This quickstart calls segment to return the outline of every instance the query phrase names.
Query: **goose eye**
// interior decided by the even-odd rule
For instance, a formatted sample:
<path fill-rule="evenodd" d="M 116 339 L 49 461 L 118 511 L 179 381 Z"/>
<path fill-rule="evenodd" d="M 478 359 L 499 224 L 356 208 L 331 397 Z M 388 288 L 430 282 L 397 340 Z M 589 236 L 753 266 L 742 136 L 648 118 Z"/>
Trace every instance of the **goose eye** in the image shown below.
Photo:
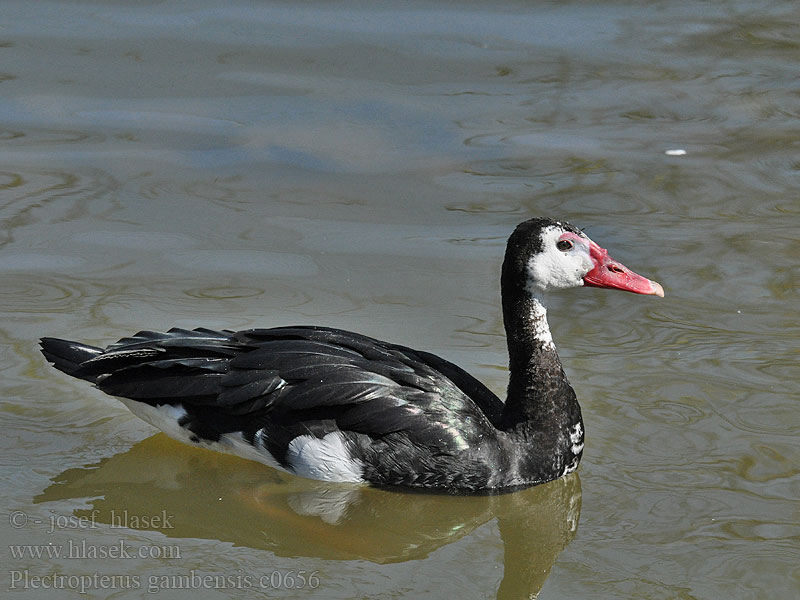
<path fill-rule="evenodd" d="M 573 243 L 571 241 L 567 240 L 561 240 L 557 242 L 556 246 L 558 250 L 565 252 L 569 251 L 573 247 Z"/>

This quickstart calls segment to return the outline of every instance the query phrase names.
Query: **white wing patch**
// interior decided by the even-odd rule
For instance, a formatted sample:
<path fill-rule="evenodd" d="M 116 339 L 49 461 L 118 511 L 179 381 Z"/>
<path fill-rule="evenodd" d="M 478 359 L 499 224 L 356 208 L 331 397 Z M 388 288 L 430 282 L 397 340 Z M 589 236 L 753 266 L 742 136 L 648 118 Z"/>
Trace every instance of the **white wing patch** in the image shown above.
<path fill-rule="evenodd" d="M 345 443 L 343 436 L 340 432 L 330 432 L 320 439 L 310 435 L 302 435 L 292 440 L 287 449 L 286 460 L 297 475 L 319 480 L 343 482 L 363 482 L 363 462 L 353 458 Z"/>

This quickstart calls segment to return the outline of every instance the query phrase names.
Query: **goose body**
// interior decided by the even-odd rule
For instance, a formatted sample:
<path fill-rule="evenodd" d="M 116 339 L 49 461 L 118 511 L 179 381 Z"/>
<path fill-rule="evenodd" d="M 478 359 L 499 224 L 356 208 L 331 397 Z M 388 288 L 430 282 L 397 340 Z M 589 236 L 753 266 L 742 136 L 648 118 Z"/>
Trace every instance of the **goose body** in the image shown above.
<path fill-rule="evenodd" d="M 228 451 L 307 478 L 431 489 L 460 493 L 513 490 L 549 481 L 576 470 L 584 447 L 584 430 L 579 404 L 562 368 L 547 323 L 544 299 L 550 290 L 587 285 L 664 296 L 661 286 L 628 270 L 571 224 L 534 218 L 519 225 L 508 241 L 501 279 L 504 320 L 509 350 L 509 389 L 505 403 L 463 369 L 435 355 L 350 332 L 322 327 L 299 326 L 231 331 L 173 329 L 165 333 L 144 331 L 104 348 L 53 338 L 41 339 L 43 355 L 60 370 L 93 383 L 101 390 L 120 399 L 133 413 L 181 442 Z"/>

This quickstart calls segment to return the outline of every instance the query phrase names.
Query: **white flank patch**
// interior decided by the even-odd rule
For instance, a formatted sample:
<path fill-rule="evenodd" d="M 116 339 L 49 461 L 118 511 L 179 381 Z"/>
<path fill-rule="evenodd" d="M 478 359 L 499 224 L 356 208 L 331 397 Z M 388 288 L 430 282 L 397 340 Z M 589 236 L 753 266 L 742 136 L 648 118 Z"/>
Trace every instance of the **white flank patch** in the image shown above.
<path fill-rule="evenodd" d="M 256 435 L 253 444 L 248 443 L 243 437 L 241 432 L 230 433 L 222 435 L 219 442 L 193 441 L 194 433 L 179 425 L 180 420 L 188 414 L 181 405 L 163 405 L 155 407 L 145 403 L 123 398 L 118 399 L 135 415 L 160 430 L 173 439 L 187 444 L 234 455 L 248 460 L 252 460 L 286 472 L 267 450 L 264 446 L 260 430 Z"/>
<path fill-rule="evenodd" d="M 571 446 L 572 453 L 576 455 L 580 453 L 584 447 L 583 438 L 583 433 L 581 423 L 576 423 L 573 429 L 570 433 L 570 441 L 572 444 L 572 448 Z"/>
<path fill-rule="evenodd" d="M 124 398 L 118 398 L 133 414 L 166 434 L 173 439 L 189 444 L 196 445 L 191 439 L 192 433 L 179 425 L 179 421 L 187 414 L 182 405 L 163 405 L 156 407 L 137 401 Z"/>
<path fill-rule="evenodd" d="M 319 480 L 343 482 L 363 482 L 363 463 L 352 458 L 346 446 L 344 438 L 340 432 L 332 432 L 320 439 L 310 435 L 299 436 L 291 441 L 287 449 L 286 460 L 291 466 L 294 473 L 301 476 Z"/>
<path fill-rule="evenodd" d="M 263 445 L 263 438 L 257 434 L 254 440 L 253 444 L 248 443 L 244 438 L 241 432 L 227 433 L 222 436 L 219 443 L 204 443 L 198 444 L 204 447 L 215 450 L 229 453 L 248 460 L 252 460 L 266 465 L 285 472 L 289 472 L 277 462 L 272 455 Z"/>
<path fill-rule="evenodd" d="M 341 482 L 363 482 L 363 463 L 351 457 L 341 432 L 332 432 L 320 439 L 310 435 L 299 436 L 291 441 L 287 449 L 286 459 L 291 467 L 291 472 L 280 465 L 266 449 L 263 430 L 259 430 L 254 437 L 254 443 L 250 444 L 243 437 L 241 432 L 228 433 L 221 436 L 219 442 L 193 441 L 194 433 L 178 424 L 188 414 L 182 405 L 163 405 L 155 407 L 142 402 L 121 398 L 121 402 L 135 415 L 160 430 L 173 439 L 188 444 L 235 455 L 248 460 L 252 460 L 283 471 L 314 479 Z"/>

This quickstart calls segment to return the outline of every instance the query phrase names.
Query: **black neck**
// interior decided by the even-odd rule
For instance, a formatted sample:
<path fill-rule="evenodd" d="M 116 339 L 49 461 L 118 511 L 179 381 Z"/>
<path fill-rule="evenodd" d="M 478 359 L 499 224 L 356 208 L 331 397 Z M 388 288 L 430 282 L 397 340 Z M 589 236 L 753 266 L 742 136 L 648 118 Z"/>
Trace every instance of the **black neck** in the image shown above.
<path fill-rule="evenodd" d="M 510 377 L 501 428 L 519 440 L 535 440 L 539 446 L 564 445 L 569 438 L 570 429 L 581 422 L 580 406 L 564 372 L 555 347 L 551 340 L 546 311 L 542 297 L 532 292 L 524 283 L 525 277 L 504 268 L 501 284 L 504 321 L 508 345 Z"/>
<path fill-rule="evenodd" d="M 507 430 L 516 429 L 527 423 L 538 428 L 546 427 L 546 422 L 552 420 L 561 421 L 564 416 L 572 417 L 577 401 L 564 372 L 555 347 L 551 340 L 545 306 L 540 298 L 522 290 L 521 297 L 507 301 L 504 292 L 504 321 L 508 346 L 510 379 L 503 417 L 503 428 Z"/>
<path fill-rule="evenodd" d="M 503 312 L 509 355 L 509 387 L 500 425 L 504 433 L 509 454 L 515 458 L 510 470 L 518 481 L 540 483 L 560 476 L 576 468 L 583 448 L 583 428 L 580 409 L 575 395 L 566 377 L 551 337 L 542 293 L 531 283 L 532 271 L 530 259 L 544 249 L 539 232 L 544 224 L 541 219 L 528 221 L 518 226 L 509 239 L 502 268 L 501 285 Z"/>

